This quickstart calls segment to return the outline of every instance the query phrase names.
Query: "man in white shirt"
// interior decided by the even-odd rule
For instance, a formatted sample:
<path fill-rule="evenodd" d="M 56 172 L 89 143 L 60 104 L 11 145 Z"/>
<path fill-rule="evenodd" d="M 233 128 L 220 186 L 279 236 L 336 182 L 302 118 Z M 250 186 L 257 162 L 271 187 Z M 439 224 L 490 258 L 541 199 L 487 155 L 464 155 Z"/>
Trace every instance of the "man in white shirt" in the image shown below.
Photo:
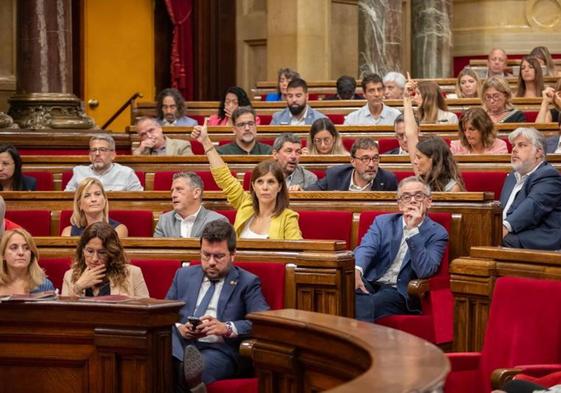
<path fill-rule="evenodd" d="M 202 205 L 202 199 L 204 188 L 203 181 L 196 173 L 190 172 L 180 172 L 174 174 L 171 190 L 171 194 L 173 210 L 162 214 L 159 219 L 154 232 L 154 237 L 180 237 L 184 238 L 193 237 L 199 237 L 204 228 L 209 222 L 217 220 L 223 220 L 227 221 L 226 217 L 213 211 L 205 209 Z"/>
<path fill-rule="evenodd" d="M 363 76 L 362 83 L 363 94 L 368 103 L 359 109 L 348 114 L 345 119 L 344 124 L 347 125 L 393 125 L 395 120 L 400 114 L 399 110 L 389 107 L 384 104 L 384 85 L 380 76 L 376 74 L 367 74 Z"/>
<path fill-rule="evenodd" d="M 73 168 L 73 176 L 65 187 L 65 191 L 75 191 L 79 183 L 86 177 L 93 177 L 99 179 L 103 184 L 105 191 L 143 191 L 143 187 L 133 169 L 113 162 L 116 156 L 114 139 L 108 134 L 98 134 L 91 137 L 89 143 L 89 155 L 91 166 L 81 165 Z"/>
<path fill-rule="evenodd" d="M 507 58 L 507 54 L 503 49 L 499 48 L 493 48 L 488 56 L 487 67 L 487 78 L 494 76 L 507 77 L 512 75 L 508 71 Z"/>

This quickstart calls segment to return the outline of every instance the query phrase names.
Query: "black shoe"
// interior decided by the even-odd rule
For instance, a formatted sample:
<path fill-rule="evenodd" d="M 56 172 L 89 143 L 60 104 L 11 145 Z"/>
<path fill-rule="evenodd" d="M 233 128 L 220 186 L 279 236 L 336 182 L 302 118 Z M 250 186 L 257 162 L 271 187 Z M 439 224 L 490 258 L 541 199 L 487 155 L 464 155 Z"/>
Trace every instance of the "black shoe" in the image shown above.
<path fill-rule="evenodd" d="M 206 393 L 206 386 L 202 383 L 203 361 L 202 355 L 194 345 L 189 345 L 185 347 L 183 360 L 184 374 L 186 384 L 191 393 Z"/>

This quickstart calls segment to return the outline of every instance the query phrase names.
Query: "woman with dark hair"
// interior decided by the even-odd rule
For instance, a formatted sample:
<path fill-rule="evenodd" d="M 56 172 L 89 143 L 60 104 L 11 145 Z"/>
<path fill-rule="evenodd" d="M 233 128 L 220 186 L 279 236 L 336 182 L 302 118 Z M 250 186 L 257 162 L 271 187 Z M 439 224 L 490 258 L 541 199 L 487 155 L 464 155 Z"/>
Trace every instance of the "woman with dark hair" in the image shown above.
<path fill-rule="evenodd" d="M 460 124 L 459 139 L 451 141 L 451 152 L 454 154 L 507 154 L 508 150 L 506 142 L 498 137 L 493 122 L 483 108 L 477 107 L 466 110 L 460 119 Z"/>
<path fill-rule="evenodd" d="M 296 71 L 292 69 L 288 68 L 281 68 L 278 72 L 278 88 L 277 92 L 267 94 L 265 101 L 280 101 L 285 100 L 288 85 L 293 79 L 301 78 L 300 74 Z"/>
<path fill-rule="evenodd" d="M 418 116 L 421 124 L 430 124 L 439 123 L 458 124 L 458 117 L 453 113 L 448 111 L 446 102 L 440 88 L 436 82 L 430 81 L 422 81 L 415 85 L 415 93 L 412 97 L 412 102 L 418 106 Z"/>
<path fill-rule="evenodd" d="M 5 144 L 0 145 L 0 191 L 34 191 L 36 188 L 36 178 L 29 176 L 22 175 L 22 161 L 18 151 L 13 145 Z"/>
<path fill-rule="evenodd" d="M 516 97 L 541 97 L 544 87 L 543 75 L 541 66 L 537 58 L 532 56 L 526 56 L 521 59 L 518 81 L 517 92 Z"/>
<path fill-rule="evenodd" d="M 209 117 L 207 125 L 212 126 L 233 126 L 231 118 L 232 115 L 235 110 L 242 106 L 246 107 L 251 107 L 251 102 L 244 89 L 234 86 L 227 89 L 219 105 L 218 113 Z M 257 115 L 255 119 L 258 126 L 260 123 L 260 119 Z"/>
<path fill-rule="evenodd" d="M 0 268 L 0 296 L 16 294 L 22 294 L 26 295 L 31 293 L 54 290 L 52 282 L 48 279 L 38 263 L 39 256 L 36 245 L 32 237 L 28 232 L 21 228 L 6 231 L 0 243 L 0 252 L 2 256 L 2 260 Z"/>
<path fill-rule="evenodd" d="M 349 152 L 344 148 L 341 137 L 339 133 L 332 122 L 329 118 L 321 118 L 314 121 L 311 126 L 307 141 L 307 145 L 306 148 L 302 149 L 303 154 L 316 155 L 349 155 Z"/>
<path fill-rule="evenodd" d="M 126 295 L 132 297 L 149 297 L 149 293 L 140 268 L 130 264 L 116 232 L 108 223 L 98 222 L 87 227 L 80 238 L 76 249 L 72 266 L 64 275 L 62 294 L 67 295 L 87 296 Z"/>
<path fill-rule="evenodd" d="M 543 46 L 539 46 L 532 49 L 529 56 L 533 56 L 537 58 L 541 66 L 546 66 L 546 72 L 543 76 L 547 76 L 556 77 L 561 76 L 557 69 L 550 52 L 547 47 Z"/>
<path fill-rule="evenodd" d="M 430 137 L 420 141 L 419 140 L 417 125 L 414 115 L 412 103 L 412 95 L 418 92 L 415 81 L 408 80 L 404 93 L 404 114 L 405 132 L 407 139 L 408 150 L 415 174 L 418 177 L 430 186 L 432 191 L 455 192 L 464 191 L 464 185 L 462 180 L 456 163 L 448 145 L 439 137 Z"/>
<path fill-rule="evenodd" d="M 195 127 L 191 135 L 192 139 L 199 141 L 204 147 L 214 179 L 226 196 L 228 201 L 237 211 L 234 227 L 239 238 L 276 239 L 288 239 L 292 240 L 303 239 L 299 226 L 297 213 L 289 209 L 289 200 L 287 187 L 282 170 L 277 162 L 273 160 L 262 161 L 254 168 L 251 178 L 251 189 L 249 193 L 244 191 L 238 180 L 232 176 L 228 167 L 216 150 L 208 135 L 206 121 L 204 126 Z"/>

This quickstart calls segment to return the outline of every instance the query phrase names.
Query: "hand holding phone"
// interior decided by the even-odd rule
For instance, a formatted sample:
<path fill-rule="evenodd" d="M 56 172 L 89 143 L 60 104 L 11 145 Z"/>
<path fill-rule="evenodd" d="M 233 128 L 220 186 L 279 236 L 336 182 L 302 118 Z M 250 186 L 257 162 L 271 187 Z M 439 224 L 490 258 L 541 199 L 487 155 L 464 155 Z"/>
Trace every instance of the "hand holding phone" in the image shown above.
<path fill-rule="evenodd" d="M 192 330 L 195 330 L 197 326 L 201 324 L 202 322 L 200 318 L 194 317 L 193 316 L 189 316 L 187 319 L 191 326 L 192 326 Z"/>

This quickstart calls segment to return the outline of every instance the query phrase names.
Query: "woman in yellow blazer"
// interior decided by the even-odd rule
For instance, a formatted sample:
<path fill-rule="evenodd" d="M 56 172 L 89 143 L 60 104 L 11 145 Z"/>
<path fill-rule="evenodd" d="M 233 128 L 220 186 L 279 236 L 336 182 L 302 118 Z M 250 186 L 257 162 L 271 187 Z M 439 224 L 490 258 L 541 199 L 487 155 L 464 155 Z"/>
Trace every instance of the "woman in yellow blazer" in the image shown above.
<path fill-rule="evenodd" d="M 74 262 L 69 270 L 65 272 L 63 282 L 62 295 L 92 296 L 115 295 L 124 295 L 132 297 L 149 297 L 148 290 L 140 268 L 129 264 L 126 255 L 116 232 L 108 223 L 98 222 L 87 227 L 82 234 L 75 252 Z"/>
<path fill-rule="evenodd" d="M 288 193 L 282 170 L 275 160 L 267 160 L 260 163 L 253 169 L 251 180 L 251 191 L 246 193 L 237 179 L 231 175 L 229 168 L 216 150 L 207 133 L 207 123 L 206 118 L 204 126 L 197 126 L 192 133 L 192 138 L 202 143 L 208 158 L 213 177 L 226 196 L 228 201 L 237 211 L 234 227 L 239 238 L 285 239 L 294 240 L 303 239 L 298 222 L 298 214 L 288 208 L 289 204 Z M 254 118 L 250 112 L 237 117 L 238 110 L 236 110 L 231 118 L 236 128 L 238 122 L 244 122 L 245 116 Z M 251 127 L 251 125 L 243 124 L 241 128 Z M 255 124 L 253 119 L 253 128 Z"/>

